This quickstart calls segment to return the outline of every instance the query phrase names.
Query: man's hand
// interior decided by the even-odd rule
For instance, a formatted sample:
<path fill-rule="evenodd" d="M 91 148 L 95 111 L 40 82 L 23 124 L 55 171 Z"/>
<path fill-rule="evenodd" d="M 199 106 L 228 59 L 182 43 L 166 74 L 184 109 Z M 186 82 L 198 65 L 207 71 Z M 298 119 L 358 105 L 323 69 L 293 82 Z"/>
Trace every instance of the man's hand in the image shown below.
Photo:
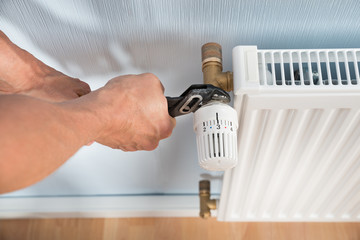
<path fill-rule="evenodd" d="M 32 55 L 26 51 L 18 47 L 9 40 L 4 33 L 0 32 L 0 94 L 12 94 L 14 93 L 27 95 L 54 102 L 59 102 L 73 99 L 86 94 L 90 92 L 90 86 L 76 78 L 72 78 L 48 66 L 37 59 Z"/>
<path fill-rule="evenodd" d="M 175 119 L 169 116 L 167 102 L 161 82 L 152 74 L 130 75 L 118 77 L 111 80 L 102 88 L 92 92 L 87 84 L 79 80 L 67 76 L 46 65 L 27 52 L 17 47 L 0 30 L 0 112 L 5 112 L 0 117 L 0 193 L 11 191 L 30 185 L 47 176 L 61 165 L 81 147 L 94 140 L 110 147 L 126 151 L 147 150 L 154 150 L 158 145 L 160 140 L 170 136 L 176 123 Z"/>
<path fill-rule="evenodd" d="M 11 191 L 27 186 L 36 182 L 52 173 L 81 147 L 85 144 L 95 140 L 102 144 L 125 151 L 146 150 L 152 150 L 156 148 L 160 140 L 169 136 L 175 125 L 175 120 L 168 115 L 167 102 L 160 82 L 153 74 L 143 74 L 141 75 L 131 75 L 114 78 L 103 87 L 80 98 L 59 103 L 55 103 L 17 94 L 0 95 L 0 112 L 5 113 L 0 115 L 0 193 Z"/>
<path fill-rule="evenodd" d="M 95 98 L 96 108 L 99 116 L 105 124 L 99 135 L 95 140 L 100 143 L 114 148 L 126 151 L 147 150 L 152 150 L 156 148 L 160 140 L 170 136 L 176 123 L 175 119 L 168 115 L 167 101 L 164 95 L 164 89 L 158 78 L 154 74 L 130 75 L 118 77 L 111 80 L 102 88 L 86 96 L 86 98 Z"/>
<path fill-rule="evenodd" d="M 77 98 L 84 95 L 89 93 L 91 90 L 88 84 L 76 78 L 73 78 L 66 75 L 49 67 L 44 64 L 42 71 L 42 75 L 37 78 L 38 79 L 37 84 L 33 84 L 29 89 L 20 91 L 20 93 L 42 99 L 54 102 L 60 102 Z M 34 80 L 30 82 L 35 82 Z"/>

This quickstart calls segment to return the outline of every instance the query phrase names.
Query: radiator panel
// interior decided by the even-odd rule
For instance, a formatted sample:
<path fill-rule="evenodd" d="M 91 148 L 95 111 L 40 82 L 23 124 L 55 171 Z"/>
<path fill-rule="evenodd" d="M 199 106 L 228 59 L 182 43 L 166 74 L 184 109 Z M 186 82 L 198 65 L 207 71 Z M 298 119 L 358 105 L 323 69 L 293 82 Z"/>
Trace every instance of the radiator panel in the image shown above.
<path fill-rule="evenodd" d="M 248 61 L 253 59 L 242 52 L 234 56 L 234 80 L 238 82 L 235 87 L 235 99 L 234 106 L 239 115 L 238 149 L 239 159 L 238 166 L 225 172 L 223 186 L 218 214 L 218 219 L 225 221 L 360 221 L 360 92 L 359 84 L 346 89 L 341 85 L 317 85 L 318 89 L 292 85 L 270 86 L 262 85 L 257 73 L 249 73 L 254 69 Z M 236 57 L 240 58 L 239 62 Z"/>
<path fill-rule="evenodd" d="M 339 103 L 339 96 L 333 97 L 327 96 L 329 102 L 336 101 L 339 106 L 342 102 L 344 107 L 329 107 L 328 103 L 315 100 L 323 97 L 309 97 L 309 103 L 298 106 L 299 102 L 304 96 L 286 97 L 287 109 L 284 102 L 280 107 L 276 102 L 286 100 L 281 97 L 268 95 L 263 97 L 243 96 L 240 117 L 239 142 L 239 165 L 234 169 L 227 172 L 224 180 L 223 191 L 219 213 L 219 220 L 247 220 L 322 221 L 360 220 L 359 206 L 360 202 L 360 114 L 359 106 L 360 96 L 342 96 Z M 267 103 L 267 108 L 263 108 L 262 101 Z"/>

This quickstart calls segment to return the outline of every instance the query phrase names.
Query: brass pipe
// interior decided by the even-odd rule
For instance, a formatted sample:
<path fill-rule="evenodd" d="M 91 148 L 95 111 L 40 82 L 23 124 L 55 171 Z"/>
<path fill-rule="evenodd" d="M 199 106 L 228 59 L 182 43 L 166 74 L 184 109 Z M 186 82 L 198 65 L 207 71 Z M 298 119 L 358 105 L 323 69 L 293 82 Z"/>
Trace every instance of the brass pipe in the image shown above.
<path fill-rule="evenodd" d="M 229 72 L 223 72 L 222 59 L 222 49 L 220 44 L 214 43 L 207 43 L 202 46 L 202 62 L 203 80 L 204 84 L 211 84 L 215 86 L 223 89 L 226 91 L 233 91 L 233 73 L 228 71 Z"/>
<path fill-rule="evenodd" d="M 200 217 L 206 219 L 210 217 L 211 217 L 211 211 L 209 211 L 217 208 L 216 203 L 217 201 L 214 199 L 210 199 L 211 194 L 210 193 L 210 181 L 206 180 L 203 180 L 199 182 L 199 187 L 200 207 Z"/>

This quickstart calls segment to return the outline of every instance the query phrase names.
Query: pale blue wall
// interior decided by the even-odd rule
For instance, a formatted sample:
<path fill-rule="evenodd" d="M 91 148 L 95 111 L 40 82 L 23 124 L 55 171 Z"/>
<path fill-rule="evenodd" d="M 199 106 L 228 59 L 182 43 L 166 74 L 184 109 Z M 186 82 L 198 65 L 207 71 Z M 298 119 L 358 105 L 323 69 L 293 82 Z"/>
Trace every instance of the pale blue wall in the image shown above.
<path fill-rule="evenodd" d="M 225 69 L 231 70 L 231 50 L 234 46 L 243 44 L 256 45 L 260 48 L 329 48 L 360 47 L 360 1 L 354 0 L 331 1 L 317 0 L 310 1 L 306 0 L 229 0 L 225 1 L 189 0 L 166 0 L 140 1 L 124 0 L 62 1 L 38 0 L 8 1 L 2 0 L 0 4 L 0 27 L 15 42 L 52 66 L 70 75 L 78 77 L 87 82 L 95 89 L 106 83 L 112 76 L 128 73 L 151 72 L 157 74 L 165 86 L 167 95 L 178 95 L 191 84 L 201 82 L 200 48 L 202 44 L 211 41 L 219 42 L 223 46 Z M 194 135 L 192 131 L 192 116 L 185 116 L 178 119 L 178 125 L 171 138 L 162 142 L 158 150 L 151 152 L 125 153 L 97 145 L 85 147 L 52 176 L 30 188 L 14 193 L 16 195 L 71 195 L 163 193 L 197 193 L 197 182 L 205 172 L 198 167 Z M 213 181 L 215 191 L 220 193 L 220 180 Z"/>

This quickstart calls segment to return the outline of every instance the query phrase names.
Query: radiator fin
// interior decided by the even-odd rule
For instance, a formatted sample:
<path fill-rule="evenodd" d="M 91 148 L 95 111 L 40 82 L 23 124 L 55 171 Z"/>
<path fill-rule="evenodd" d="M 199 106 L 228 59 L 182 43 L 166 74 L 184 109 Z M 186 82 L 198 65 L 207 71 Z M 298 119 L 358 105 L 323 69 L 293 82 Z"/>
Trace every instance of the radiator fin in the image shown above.
<path fill-rule="evenodd" d="M 221 200 L 227 202 L 221 204 L 219 219 L 234 221 L 261 221 L 274 219 L 278 221 L 348 221 L 360 220 L 360 109 L 348 108 L 327 108 L 318 106 L 314 102 L 314 108 L 282 109 L 263 109 L 254 107 L 251 100 L 247 98 L 244 102 L 247 107 L 241 112 L 239 134 L 239 166 L 225 174 L 223 194 Z"/>

